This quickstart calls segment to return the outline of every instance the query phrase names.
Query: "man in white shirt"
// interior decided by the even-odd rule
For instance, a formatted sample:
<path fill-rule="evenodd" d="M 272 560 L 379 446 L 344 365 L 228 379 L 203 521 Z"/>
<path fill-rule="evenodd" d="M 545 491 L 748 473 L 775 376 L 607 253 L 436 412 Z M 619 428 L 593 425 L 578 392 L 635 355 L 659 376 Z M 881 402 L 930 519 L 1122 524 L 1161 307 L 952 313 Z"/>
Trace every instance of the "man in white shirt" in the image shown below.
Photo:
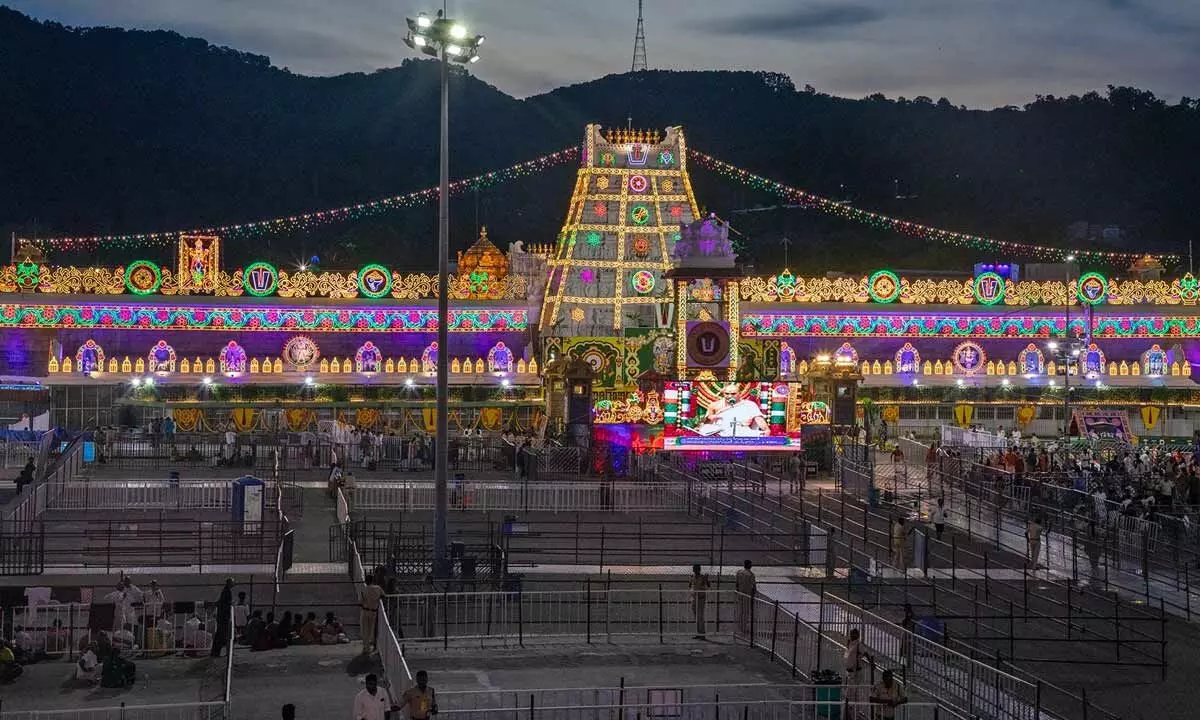
<path fill-rule="evenodd" d="M 703 435 L 716 435 L 722 437 L 755 437 L 763 435 L 769 431 L 769 427 L 758 403 L 747 398 L 739 400 L 739 387 L 731 382 L 722 388 L 722 398 L 716 401 L 708 407 L 702 425 L 696 429 Z"/>
<path fill-rule="evenodd" d="M 354 702 L 353 720 L 385 720 L 387 713 L 391 710 L 397 709 L 391 699 L 390 694 L 387 690 L 379 688 L 377 676 L 369 673 L 365 678 L 365 688 L 356 695 Z"/>

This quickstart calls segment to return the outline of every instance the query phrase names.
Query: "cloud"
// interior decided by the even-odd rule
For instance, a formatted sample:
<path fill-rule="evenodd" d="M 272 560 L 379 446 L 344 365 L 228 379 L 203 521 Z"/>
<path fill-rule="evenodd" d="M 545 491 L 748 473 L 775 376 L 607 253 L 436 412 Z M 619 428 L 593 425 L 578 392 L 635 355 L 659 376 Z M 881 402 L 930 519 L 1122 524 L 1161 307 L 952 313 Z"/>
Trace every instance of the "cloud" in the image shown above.
<path fill-rule="evenodd" d="M 869 6 L 843 3 L 829 4 L 822 3 L 764 14 L 748 14 L 700 21 L 693 25 L 698 29 L 715 34 L 738 35 L 754 35 L 810 39 L 826 34 L 826 31 L 862 26 L 881 20 L 885 15 L 880 9 Z"/>

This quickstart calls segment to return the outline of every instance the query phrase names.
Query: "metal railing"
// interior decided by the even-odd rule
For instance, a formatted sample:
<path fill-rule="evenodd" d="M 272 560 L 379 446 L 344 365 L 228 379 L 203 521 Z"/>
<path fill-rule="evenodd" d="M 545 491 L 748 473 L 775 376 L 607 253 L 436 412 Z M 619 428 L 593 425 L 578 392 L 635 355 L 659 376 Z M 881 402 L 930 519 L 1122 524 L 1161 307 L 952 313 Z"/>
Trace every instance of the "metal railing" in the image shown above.
<path fill-rule="evenodd" d="M 227 703 L 220 701 L 148 705 L 128 705 L 124 703 L 114 706 L 51 710 L 0 711 L 0 720 L 232 720 Z"/>
<path fill-rule="evenodd" d="M 128 655 L 145 658 L 163 657 L 177 655 L 206 655 L 212 647 L 212 629 L 217 625 L 213 609 L 202 602 L 190 603 L 167 603 L 161 607 L 137 604 L 131 617 L 122 617 L 124 627 L 115 627 L 108 633 L 112 641 Z M 47 604 L 6 608 L 5 636 L 11 638 L 15 649 L 22 655 L 37 659 L 75 660 L 86 641 L 96 639 L 96 631 L 92 629 L 93 605 L 102 602 L 92 603 Z"/>
<path fill-rule="evenodd" d="M 692 488 L 690 484 L 613 482 L 578 482 L 567 484 L 541 484 L 527 480 L 508 483 L 453 481 L 449 491 L 450 508 L 459 510 L 531 512 L 535 511 L 564 512 L 587 511 L 610 512 L 687 511 Z M 432 510 L 435 506 L 434 484 L 426 482 L 360 482 L 346 493 L 355 510 L 399 510 L 403 511 Z"/>
<path fill-rule="evenodd" d="M 64 483 L 49 504 L 51 510 L 226 510 L 230 509 L 232 494 L 230 481 L 144 481 L 134 480 L 112 481 L 89 480 Z M 273 494 L 268 493 L 266 500 L 268 509 L 274 509 Z"/>
<path fill-rule="evenodd" d="M 440 711 L 438 717 L 446 716 L 468 720 L 491 720 L 495 718 L 511 718 L 515 720 L 606 720 L 610 718 L 685 718 L 689 720 L 825 720 L 838 717 L 855 718 L 879 717 L 878 713 L 881 706 L 867 702 L 846 702 L 835 700 L 681 703 L 664 698 L 659 702 L 642 704 L 580 705 L 514 708 L 500 714 L 495 710 L 460 710 Z M 947 720 L 957 717 L 938 704 L 930 703 L 908 703 L 894 708 L 894 720 Z"/>
<path fill-rule="evenodd" d="M 0 441 L 0 468 L 7 469 L 21 469 L 32 458 L 36 463 L 39 457 L 40 440 L 21 441 L 17 440 Z"/>

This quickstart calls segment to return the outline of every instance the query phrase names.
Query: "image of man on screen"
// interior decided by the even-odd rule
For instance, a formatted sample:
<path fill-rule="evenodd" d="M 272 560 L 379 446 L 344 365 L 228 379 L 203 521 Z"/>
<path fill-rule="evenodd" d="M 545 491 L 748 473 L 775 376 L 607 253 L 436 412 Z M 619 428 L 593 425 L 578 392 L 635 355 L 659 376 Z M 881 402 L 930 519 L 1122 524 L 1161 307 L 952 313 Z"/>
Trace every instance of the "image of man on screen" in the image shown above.
<path fill-rule="evenodd" d="M 730 437 L 759 437 L 768 434 L 769 427 L 758 403 L 748 398 L 739 399 L 739 387 L 731 382 L 722 388 L 721 396 L 708 407 L 700 425 L 696 429 L 697 433 L 703 436 Z"/>

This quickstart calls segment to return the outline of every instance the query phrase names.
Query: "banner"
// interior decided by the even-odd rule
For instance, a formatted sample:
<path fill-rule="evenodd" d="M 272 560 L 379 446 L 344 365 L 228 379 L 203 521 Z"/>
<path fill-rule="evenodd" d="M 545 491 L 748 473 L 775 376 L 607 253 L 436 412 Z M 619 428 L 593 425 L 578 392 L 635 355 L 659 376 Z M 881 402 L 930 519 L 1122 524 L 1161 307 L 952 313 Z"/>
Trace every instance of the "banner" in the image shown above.
<path fill-rule="evenodd" d="M 436 409 L 430 409 L 426 408 L 421 410 L 422 421 L 426 433 L 432 433 L 436 433 L 437 413 Z"/>
<path fill-rule="evenodd" d="M 1026 404 L 1018 407 L 1015 416 L 1018 424 L 1022 430 L 1037 417 L 1037 406 L 1030 404 Z"/>
<path fill-rule="evenodd" d="M 381 414 L 378 408 L 360 408 L 355 411 L 355 424 L 360 427 L 374 429 L 380 421 Z"/>
<path fill-rule="evenodd" d="M 236 430 L 240 432 L 247 432 L 254 429 L 258 416 L 257 412 L 252 408 L 236 408 L 231 411 L 231 416 Z"/>
<path fill-rule="evenodd" d="M 191 432 L 195 431 L 199 428 L 203 415 L 203 411 L 198 408 L 175 408 L 172 412 L 172 416 L 175 422 L 177 430 L 181 432 Z"/>
<path fill-rule="evenodd" d="M 297 432 L 307 430 L 312 424 L 315 418 L 315 414 L 312 409 L 304 408 L 289 408 L 284 411 L 286 423 L 290 431 Z"/>
<path fill-rule="evenodd" d="M 882 408 L 881 416 L 884 421 L 893 424 L 897 423 L 900 416 L 899 407 L 894 405 L 889 405 Z"/>
<path fill-rule="evenodd" d="M 954 406 L 954 415 L 956 423 L 959 427 L 966 428 L 970 426 L 972 422 L 974 410 L 972 405 L 964 403 L 959 403 Z"/>
<path fill-rule="evenodd" d="M 493 431 L 501 429 L 503 419 L 503 410 L 499 407 L 484 407 L 479 410 L 478 425 L 486 430 Z"/>
<path fill-rule="evenodd" d="M 1144 427 L 1148 430 L 1152 429 L 1157 425 L 1161 415 L 1161 407 L 1157 406 L 1143 406 L 1140 410 L 1142 420 Z"/>

